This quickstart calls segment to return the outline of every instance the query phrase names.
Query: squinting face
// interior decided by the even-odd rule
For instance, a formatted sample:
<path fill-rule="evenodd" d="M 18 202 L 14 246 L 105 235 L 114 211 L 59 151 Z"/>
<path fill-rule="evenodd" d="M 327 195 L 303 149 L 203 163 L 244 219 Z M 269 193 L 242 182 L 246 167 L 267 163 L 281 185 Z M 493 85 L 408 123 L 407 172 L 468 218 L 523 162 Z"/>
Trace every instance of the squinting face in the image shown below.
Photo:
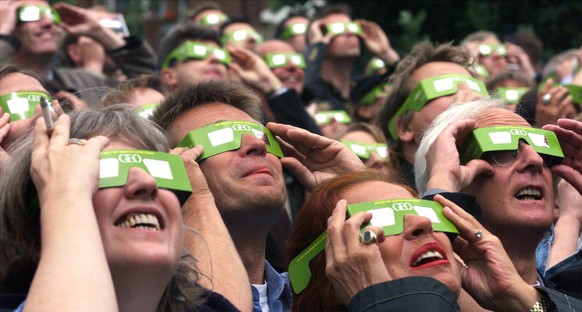
<path fill-rule="evenodd" d="M 404 232 L 398 235 L 387 236 L 383 243 L 377 244 L 389 274 L 394 279 L 412 276 L 426 276 L 435 278 L 449 287 L 457 296 L 461 290 L 460 280 L 461 276 L 458 265 L 454 257 L 451 244 L 446 234 L 433 231 L 432 224 L 428 218 L 415 215 L 406 215 L 404 221 Z M 342 194 L 349 204 L 387 199 L 404 198 L 413 198 L 412 194 L 400 186 L 380 181 L 368 181 L 355 186 Z"/>
<path fill-rule="evenodd" d="M 512 233 L 520 229 L 529 229 L 541 234 L 552 224 L 552 214 L 554 202 L 554 196 L 552 184 L 552 174 L 549 168 L 543 164 L 543 160 L 540 155 L 527 144 L 523 142 L 519 148 L 519 153 L 513 162 L 506 166 L 502 167 L 492 163 L 494 170 L 494 175 L 480 176 L 464 191 L 475 197 L 482 209 L 481 223 L 490 231 L 497 235 L 503 232 Z M 528 123 L 521 117 L 507 110 L 501 109 L 492 109 L 480 114 L 476 121 L 479 128 L 503 125 L 521 126 L 530 127 Z"/>
<path fill-rule="evenodd" d="M 335 58 L 345 58 L 343 57 L 354 58 L 360 56 L 360 46 L 358 36 L 348 31 L 346 33 L 339 35 L 334 36 L 331 40 L 326 51 L 326 55 Z M 324 25 L 336 23 L 347 23 L 352 22 L 351 18 L 347 15 L 340 13 L 331 14 L 322 19 Z"/>
<path fill-rule="evenodd" d="M 19 52 L 28 55 L 35 55 L 52 54 L 56 53 L 58 49 L 57 34 L 57 30 L 58 26 L 51 21 L 46 15 L 43 15 L 40 21 L 18 23 L 14 33 L 15 35 L 22 45 Z M 22 5 L 39 5 L 48 6 L 47 1 L 22 1 Z"/>
<path fill-rule="evenodd" d="M 207 158 L 200 163 L 200 167 L 207 181 L 222 216 L 240 219 L 240 214 L 248 210 L 266 220 L 272 220 L 275 216 L 279 216 L 283 208 L 286 197 L 286 190 L 280 161 L 276 156 L 266 152 L 266 146 L 264 141 L 248 134 L 244 134 L 242 140 L 240 149 L 226 152 Z M 225 103 L 208 103 L 194 108 L 180 115 L 171 125 L 169 132 L 172 142 L 179 142 L 189 131 L 221 121 L 232 120 L 239 120 L 255 122 L 250 116 L 239 109 Z"/>
<path fill-rule="evenodd" d="M 180 204 L 175 194 L 168 190 L 158 188 L 154 178 L 142 169 L 134 167 L 130 169 L 126 186 L 119 187 L 99 189 L 93 197 L 93 202 L 95 213 L 107 259 L 114 277 L 116 273 L 126 271 L 129 266 L 136 266 L 164 272 L 169 280 L 177 268 L 183 252 L 183 231 Z M 135 149 L 136 147 L 113 139 L 105 149 L 109 150 L 118 149 Z"/>

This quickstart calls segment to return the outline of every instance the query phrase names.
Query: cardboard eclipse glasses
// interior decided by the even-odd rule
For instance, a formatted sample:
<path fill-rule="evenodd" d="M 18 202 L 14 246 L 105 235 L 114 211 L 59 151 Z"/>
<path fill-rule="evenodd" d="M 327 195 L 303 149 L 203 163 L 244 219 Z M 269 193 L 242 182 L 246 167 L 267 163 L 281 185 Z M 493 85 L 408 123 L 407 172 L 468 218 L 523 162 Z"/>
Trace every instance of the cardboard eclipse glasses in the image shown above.
<path fill-rule="evenodd" d="M 11 116 L 10 121 L 11 122 L 24 119 L 32 118 L 34 115 L 36 106 L 40 105 L 40 98 L 43 97 L 50 101 L 51 97 L 50 95 L 44 92 L 28 91 L 22 92 L 11 92 L 0 96 L 0 106 L 4 112 L 9 114 Z"/>
<path fill-rule="evenodd" d="M 383 228 L 385 236 L 392 236 L 401 234 L 404 230 L 404 215 L 411 214 L 426 217 L 432 222 L 432 227 L 435 232 L 446 232 L 452 242 L 458 233 L 457 229 L 453 223 L 445 217 L 442 211 L 443 207 L 437 202 L 426 200 L 405 198 L 407 199 L 398 199 L 386 200 L 348 205 L 347 210 L 348 218 L 359 212 L 367 211 L 373 214 L 372 218 L 369 223 L 363 224 L 361 228 L 361 233 L 367 225 L 380 226 Z M 289 278 L 294 291 L 297 294 L 302 292 L 308 285 L 312 275 L 309 266 L 309 262 L 325 249 L 327 237 L 327 232 L 323 232 L 304 250 L 291 261 L 289 265 L 288 272 Z"/>
<path fill-rule="evenodd" d="M 480 159 L 488 155 L 500 166 L 504 166 L 512 162 L 515 158 L 519 149 L 519 141 L 525 141 L 543 158 L 546 165 L 551 166 L 560 163 L 564 156 L 558 139 L 554 132 L 546 130 L 527 127 L 507 126 L 499 126 L 495 127 L 481 128 L 474 129 L 460 150 L 460 160 L 463 165 L 474 159 Z M 514 153 L 503 153 L 500 153 L 506 151 Z"/>
<path fill-rule="evenodd" d="M 61 20 L 60 16 L 56 10 L 49 6 L 37 5 L 23 5 L 17 9 L 17 22 L 29 22 L 40 21 L 43 15 L 47 16 L 51 20 L 56 24 L 60 24 Z"/>
<path fill-rule="evenodd" d="M 350 32 L 356 35 L 358 35 L 362 34 L 362 28 L 360 24 L 356 22 L 341 23 L 337 22 L 339 23 L 334 23 L 326 24 L 325 27 L 328 33 L 332 33 L 334 35 L 341 35 L 349 31 Z"/>
<path fill-rule="evenodd" d="M 226 152 L 239 149 L 242 144 L 242 137 L 245 133 L 251 135 L 264 141 L 266 146 L 266 151 L 280 158 L 284 156 L 280 146 L 275 137 L 268 128 L 256 123 L 247 121 L 223 121 L 206 126 L 189 132 L 180 142 L 176 147 L 183 147 L 190 148 L 200 144 L 204 149 L 199 159 L 202 160 Z"/>
<path fill-rule="evenodd" d="M 341 140 L 341 142 L 360 158 L 366 159 L 370 158 L 372 152 L 376 153 L 380 158 L 385 159 L 388 153 L 387 150 L 387 144 L 364 144 L 345 140 Z"/>
<path fill-rule="evenodd" d="M 144 150 L 106 150 L 101 153 L 99 179 L 99 188 L 120 187 L 126 185 L 130 168 L 135 167 L 143 169 L 154 178 L 158 187 L 173 191 L 177 196 L 181 204 L 185 204 L 184 203 L 192 191 L 192 188 L 181 156 L 167 153 Z"/>
<path fill-rule="evenodd" d="M 281 39 L 285 40 L 293 37 L 298 35 L 302 35 L 306 33 L 307 29 L 307 24 L 301 23 L 298 23 L 287 26 L 283 32 L 281 33 L 280 38 Z"/>
<path fill-rule="evenodd" d="M 231 64 L 231 58 L 230 54 L 227 50 L 219 48 L 209 45 L 197 42 L 191 41 L 186 41 L 181 45 L 177 48 L 172 51 L 166 58 L 162 64 L 162 68 L 168 68 L 173 61 L 185 61 L 189 59 L 197 59 L 202 60 L 207 58 L 211 55 L 213 55 L 222 63 L 226 65 Z"/>
<path fill-rule="evenodd" d="M 262 43 L 264 40 L 263 36 L 256 32 L 257 31 L 248 30 L 244 30 L 240 29 L 242 30 L 238 30 L 224 34 L 221 39 L 222 39 L 222 43 L 225 45 L 229 43 L 236 43 L 245 41 L 248 39 L 253 39 L 258 43 Z"/>
<path fill-rule="evenodd" d="M 284 67 L 290 62 L 300 68 L 305 68 L 305 61 L 303 55 L 298 53 L 270 53 L 265 55 L 263 59 L 265 60 L 270 69 L 278 68 L 280 67 Z"/>
<path fill-rule="evenodd" d="M 407 98 L 404 103 L 388 123 L 387 127 L 393 139 L 397 141 L 398 137 L 396 126 L 397 120 L 408 111 L 420 111 L 428 101 L 441 97 L 455 94 L 458 90 L 459 83 L 465 84 L 473 91 L 486 97 L 489 95 L 483 82 L 477 79 L 467 75 L 449 74 L 423 79 L 413 90 Z"/>

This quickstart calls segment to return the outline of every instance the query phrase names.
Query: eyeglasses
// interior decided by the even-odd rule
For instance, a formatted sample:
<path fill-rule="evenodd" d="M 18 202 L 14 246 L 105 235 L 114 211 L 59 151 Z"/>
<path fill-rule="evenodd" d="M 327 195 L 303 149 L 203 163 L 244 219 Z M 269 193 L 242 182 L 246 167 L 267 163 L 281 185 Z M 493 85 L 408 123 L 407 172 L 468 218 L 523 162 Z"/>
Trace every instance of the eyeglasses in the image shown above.
<path fill-rule="evenodd" d="M 186 41 L 181 45 L 170 53 L 166 58 L 162 64 L 162 68 L 168 68 L 173 61 L 184 61 L 190 59 L 198 59 L 202 60 L 208 58 L 211 54 L 218 59 L 222 63 L 226 65 L 231 64 L 231 57 L 229 52 L 223 49 L 200 43 L 192 41 Z"/>
<path fill-rule="evenodd" d="M 108 150 L 102 152 L 100 157 L 99 188 L 119 187 L 126 185 L 130 168 L 135 167 L 141 168 L 154 178 L 158 187 L 171 190 L 175 192 L 182 205 L 193 190 L 182 159 L 179 155 L 145 150 Z"/>
<path fill-rule="evenodd" d="M 228 17 L 224 14 L 209 14 L 201 18 L 200 23 L 201 25 L 205 27 L 209 27 L 220 24 L 220 23 L 224 22 L 227 18 Z"/>
<path fill-rule="evenodd" d="M 481 44 L 479 47 L 479 52 L 481 56 L 485 56 L 485 57 L 489 56 L 495 52 L 501 56 L 505 56 L 507 53 L 505 46 L 502 44 L 497 45 Z"/>
<path fill-rule="evenodd" d="M 253 39 L 258 43 L 260 43 L 264 41 L 263 36 L 256 32 L 251 30 L 237 30 L 232 32 L 224 34 L 222 37 L 222 43 L 225 45 L 231 43 L 237 43 L 245 41 L 249 39 Z"/>
<path fill-rule="evenodd" d="M 362 34 L 362 29 L 360 24 L 355 22 L 351 22 L 347 23 L 331 23 L 326 25 L 326 29 L 328 33 L 332 33 L 334 35 L 341 35 L 349 31 L 350 32 L 356 35 L 358 35 Z"/>
<path fill-rule="evenodd" d="M 50 95 L 44 92 L 28 91 L 21 92 L 11 92 L 0 96 L 0 106 L 6 114 L 7 113 L 11 116 L 10 121 L 14 121 L 31 118 L 34 116 L 36 106 L 41 104 L 40 103 L 41 96 L 47 99 L 51 99 Z"/>
<path fill-rule="evenodd" d="M 495 94 L 497 94 L 500 98 L 504 100 L 505 103 L 511 104 L 519 102 L 524 95 L 531 89 L 527 88 L 506 88 L 500 87 L 495 90 Z"/>
<path fill-rule="evenodd" d="M 292 24 L 286 27 L 284 31 L 280 34 L 280 39 L 286 40 L 298 35 L 303 35 L 306 33 L 307 29 L 307 24 L 301 23 L 295 23 L 297 24 Z"/>
<path fill-rule="evenodd" d="M 264 55 L 264 59 L 269 67 L 272 69 L 286 66 L 290 62 L 300 68 L 305 68 L 305 61 L 303 55 L 298 53 L 271 53 Z"/>
<path fill-rule="evenodd" d="M 61 20 L 60 16 L 56 10 L 49 6 L 37 5 L 25 5 L 18 8 L 17 13 L 17 22 L 32 22 L 41 20 L 43 15 L 47 16 L 51 20 L 56 24 L 60 24 Z"/>
<path fill-rule="evenodd" d="M 454 224 L 444 216 L 442 205 L 435 201 L 405 198 L 407 199 L 399 199 L 385 200 L 348 205 L 347 208 L 348 218 L 359 212 L 366 211 L 373 213 L 370 222 L 362 225 L 361 232 L 367 225 L 382 226 L 385 236 L 391 236 L 401 234 L 404 230 L 404 216 L 408 214 L 423 216 L 431 220 L 433 231 L 446 233 L 451 241 L 456 237 L 458 231 Z M 327 232 L 323 232 L 304 250 L 300 253 L 289 263 L 288 274 L 293 289 L 296 294 L 301 293 L 308 285 L 311 277 L 311 273 L 309 267 L 309 262 L 325 249 L 327 237 Z"/>
<path fill-rule="evenodd" d="M 257 123 L 245 121 L 223 121 L 206 126 L 189 132 L 180 142 L 176 147 L 185 147 L 190 148 L 196 145 L 200 145 L 204 147 L 203 152 L 200 157 L 201 160 L 226 152 L 233 150 L 238 150 L 242 144 L 242 137 L 245 133 L 251 135 L 264 141 L 266 146 L 266 151 L 280 158 L 284 156 L 279 144 L 269 129 Z"/>
<path fill-rule="evenodd" d="M 551 166 L 560 163 L 564 156 L 559 142 L 554 132 L 547 130 L 525 127 L 507 126 L 491 127 L 474 129 L 462 147 L 459 151 L 460 160 L 463 165 L 474 159 L 483 159 L 501 166 L 506 166 L 512 163 L 518 156 L 521 143 L 526 143 L 538 153 L 544 161 L 544 165 Z"/>
<path fill-rule="evenodd" d="M 406 99 L 404 103 L 396 113 L 390 120 L 387 126 L 390 133 L 393 139 L 397 141 L 398 137 L 396 126 L 396 120 L 409 111 L 420 111 L 426 104 L 429 101 L 437 98 L 454 94 L 458 91 L 458 86 L 461 82 L 466 85 L 473 91 L 485 97 L 488 97 L 488 92 L 483 82 L 470 76 L 453 74 L 439 76 L 423 79 L 419 83 Z"/>

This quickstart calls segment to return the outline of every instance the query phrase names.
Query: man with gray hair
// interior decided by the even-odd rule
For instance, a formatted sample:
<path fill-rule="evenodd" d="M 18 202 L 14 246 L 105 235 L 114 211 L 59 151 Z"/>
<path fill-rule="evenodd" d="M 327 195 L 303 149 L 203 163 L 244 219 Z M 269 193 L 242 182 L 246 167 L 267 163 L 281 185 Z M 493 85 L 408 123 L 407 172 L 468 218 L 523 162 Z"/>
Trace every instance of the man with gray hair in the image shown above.
<path fill-rule="evenodd" d="M 463 193 L 474 197 L 475 201 L 481 208 L 480 223 L 489 231 L 500 239 L 518 272 L 525 281 L 538 288 L 541 297 L 535 305 L 549 307 L 555 305 L 559 311 L 582 310 L 582 302 L 545 287 L 545 282 L 536 270 L 535 251 L 545 232 L 551 225 L 553 220 L 554 194 L 552 172 L 560 174 L 580 191 L 582 187 L 582 156 L 576 149 L 564 148 L 565 158 L 569 160 L 559 164 L 561 149 L 554 132 L 533 128 L 520 116 L 506 109 L 500 100 L 482 100 L 453 106 L 438 116 L 425 133 L 417 151 L 415 163 L 417 189 L 427 197 L 439 193 Z M 577 130 L 579 137 L 582 132 L 582 124 L 564 124 L 567 129 L 555 129 L 563 145 L 575 143 L 575 136 L 567 130 Z M 502 148 L 481 138 L 484 131 L 486 139 L 503 135 L 503 141 L 509 145 Z M 489 239 L 477 228 L 474 235 L 479 239 Z M 470 304 L 470 298 L 461 298 L 461 304 Z M 535 142 L 532 138 L 539 137 L 543 139 Z"/>

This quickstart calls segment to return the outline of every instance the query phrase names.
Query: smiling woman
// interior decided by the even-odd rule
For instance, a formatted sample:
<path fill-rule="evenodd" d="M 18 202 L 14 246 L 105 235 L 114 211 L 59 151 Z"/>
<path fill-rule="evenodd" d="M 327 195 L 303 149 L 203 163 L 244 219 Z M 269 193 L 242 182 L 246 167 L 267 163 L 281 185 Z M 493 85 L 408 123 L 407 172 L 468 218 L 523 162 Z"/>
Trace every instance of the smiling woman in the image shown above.
<path fill-rule="evenodd" d="M 34 310 L 133 311 L 236 310 L 233 306 L 221 296 L 198 286 L 199 276 L 192 257 L 183 248 L 183 228 L 181 206 L 192 190 L 181 156 L 167 153 L 169 144 L 164 134 L 152 123 L 136 114 L 118 107 L 112 107 L 101 112 L 85 110 L 71 117 L 62 114 L 56 122 L 54 132 L 49 136 L 42 118 L 37 124 L 34 133 L 14 143 L 13 157 L 0 181 L 0 308 L 21 309 L 25 306 Z"/>

